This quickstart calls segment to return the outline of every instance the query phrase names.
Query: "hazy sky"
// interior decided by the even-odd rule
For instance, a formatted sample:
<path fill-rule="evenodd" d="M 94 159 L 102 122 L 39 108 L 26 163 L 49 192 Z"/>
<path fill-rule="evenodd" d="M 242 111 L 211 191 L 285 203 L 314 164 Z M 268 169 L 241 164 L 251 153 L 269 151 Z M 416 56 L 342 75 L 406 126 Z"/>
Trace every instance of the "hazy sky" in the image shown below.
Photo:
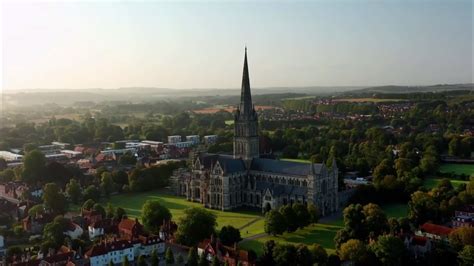
<path fill-rule="evenodd" d="M 252 87 L 291 86 L 373 85 L 397 84 L 404 85 L 448 83 L 467 83 L 473 80 L 473 8 L 471 0 L 419 1 L 398 0 L 388 1 L 329 1 L 291 2 L 286 1 L 230 2 L 139 2 L 133 1 L 101 2 L 97 1 L 77 2 L 7 2 L 2 4 L 2 83 L 4 89 L 47 88 L 110 88 L 134 86 L 177 88 L 235 88 L 240 87 L 244 47 L 248 46 L 250 77 Z"/>

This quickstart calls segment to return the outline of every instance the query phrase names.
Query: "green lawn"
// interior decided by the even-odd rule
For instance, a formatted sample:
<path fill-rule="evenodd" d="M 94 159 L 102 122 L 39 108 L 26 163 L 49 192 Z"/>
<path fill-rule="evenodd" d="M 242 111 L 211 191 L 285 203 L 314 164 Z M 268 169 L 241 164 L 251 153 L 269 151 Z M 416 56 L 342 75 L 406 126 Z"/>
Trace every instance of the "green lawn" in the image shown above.
<path fill-rule="evenodd" d="M 331 223 L 325 224 L 317 223 L 319 224 L 313 224 L 304 228 L 303 228 L 291 233 L 285 233 L 281 235 L 277 236 L 267 236 L 252 240 L 248 240 L 241 243 L 240 247 L 244 249 L 250 249 L 255 251 L 259 255 L 261 255 L 263 246 L 264 243 L 269 240 L 273 240 L 280 243 L 287 243 L 296 245 L 301 243 L 303 244 L 310 245 L 315 243 L 319 244 L 326 249 L 328 253 L 334 253 L 335 251 L 334 244 L 333 240 L 337 231 L 343 227 Z"/>
<path fill-rule="evenodd" d="M 439 172 L 444 173 L 452 173 L 450 172 L 460 175 L 460 174 L 473 175 L 474 173 L 474 164 L 451 164 L 447 163 L 449 164 L 442 164 L 439 169 Z"/>
<path fill-rule="evenodd" d="M 234 120 L 226 120 L 225 123 L 226 125 L 230 125 L 230 126 L 234 124 Z"/>
<path fill-rule="evenodd" d="M 426 180 L 425 178 L 424 184 L 423 186 L 428 189 L 431 189 L 437 186 L 437 184 L 443 179 L 439 178 L 427 178 Z M 468 182 L 469 181 L 451 179 L 453 180 L 450 180 L 452 185 L 455 187 L 457 187 L 462 184 L 467 184 Z"/>
<path fill-rule="evenodd" d="M 394 217 L 396 218 L 405 217 L 408 215 L 408 205 L 406 204 L 386 204 L 388 205 L 383 205 L 382 208 L 387 216 L 387 218 Z"/>
<path fill-rule="evenodd" d="M 169 209 L 174 220 L 176 220 L 183 216 L 184 209 L 191 207 L 203 207 L 200 203 L 189 202 L 183 198 L 170 195 L 164 191 L 149 191 L 151 192 L 137 193 L 130 193 L 115 195 L 111 197 L 109 201 L 112 205 L 124 208 L 126 210 L 128 217 L 139 217 L 141 214 L 141 210 L 142 206 L 146 200 L 157 200 Z M 244 227 L 243 226 L 251 222 L 263 218 L 258 212 L 243 211 L 235 212 L 212 210 L 208 209 L 215 214 L 217 218 L 218 228 L 227 225 L 231 225 L 239 229 L 243 232 L 249 231 L 249 233 L 244 236 L 249 236 L 259 232 L 254 222 Z"/>

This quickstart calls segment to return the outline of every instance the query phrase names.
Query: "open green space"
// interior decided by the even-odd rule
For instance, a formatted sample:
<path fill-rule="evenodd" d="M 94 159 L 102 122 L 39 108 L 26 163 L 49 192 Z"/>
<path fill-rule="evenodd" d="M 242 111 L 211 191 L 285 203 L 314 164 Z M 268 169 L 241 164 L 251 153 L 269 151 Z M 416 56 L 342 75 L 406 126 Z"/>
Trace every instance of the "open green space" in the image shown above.
<path fill-rule="evenodd" d="M 455 164 L 450 163 L 446 164 L 441 164 L 440 169 L 439 167 L 439 172 L 444 173 L 454 173 L 459 175 L 462 174 L 469 175 L 469 176 L 474 174 L 474 164 Z"/>
<path fill-rule="evenodd" d="M 230 126 L 234 124 L 234 120 L 226 120 L 225 123 L 226 125 L 230 125 Z"/>
<path fill-rule="evenodd" d="M 193 207 L 203 207 L 200 203 L 190 202 L 183 198 L 171 195 L 164 190 L 139 193 L 132 193 L 120 194 L 112 196 L 109 201 L 114 206 L 124 208 L 129 217 L 140 217 L 142 205 L 148 200 L 157 200 L 169 209 L 172 215 L 174 221 L 183 216 L 183 212 L 186 208 Z M 258 228 L 259 220 L 264 218 L 258 212 L 246 211 L 240 211 L 236 212 L 226 211 L 226 212 L 208 209 L 215 214 L 217 218 L 218 228 L 227 225 L 231 225 L 241 230 L 241 232 L 250 232 L 242 237 L 246 237 L 261 232 Z M 255 220 L 257 224 L 253 223 Z"/>
<path fill-rule="evenodd" d="M 442 179 L 440 178 L 428 178 L 424 180 L 424 182 L 423 186 L 428 189 L 431 189 L 435 187 L 440 183 Z M 467 184 L 468 182 L 469 181 L 461 180 L 451 179 L 450 181 L 453 186 L 455 188 L 461 185 L 462 184 Z"/>
<path fill-rule="evenodd" d="M 408 205 L 406 204 L 385 204 L 387 205 L 383 205 L 382 208 L 387 216 L 387 218 L 393 217 L 395 218 L 406 217 L 408 214 Z"/>

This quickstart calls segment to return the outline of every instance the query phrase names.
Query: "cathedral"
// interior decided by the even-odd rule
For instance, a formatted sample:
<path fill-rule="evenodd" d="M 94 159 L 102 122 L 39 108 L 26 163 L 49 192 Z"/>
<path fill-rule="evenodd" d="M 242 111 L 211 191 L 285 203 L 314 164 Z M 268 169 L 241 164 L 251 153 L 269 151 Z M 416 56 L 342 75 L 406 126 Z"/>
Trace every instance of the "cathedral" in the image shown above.
<path fill-rule="evenodd" d="M 178 169 L 171 178 L 171 186 L 176 195 L 187 197 L 188 201 L 200 202 L 206 207 L 225 211 L 244 206 L 258 208 L 264 211 L 278 208 L 283 205 L 298 202 L 305 204 L 311 203 L 317 205 L 323 216 L 338 210 L 338 171 L 335 161 L 330 168 L 324 164 L 302 163 L 263 158 L 260 157 L 259 149 L 258 116 L 252 103 L 247 56 L 247 48 L 245 50 L 240 103 L 235 114 L 234 123 L 233 155 L 197 153 L 192 158 L 189 169 Z"/>

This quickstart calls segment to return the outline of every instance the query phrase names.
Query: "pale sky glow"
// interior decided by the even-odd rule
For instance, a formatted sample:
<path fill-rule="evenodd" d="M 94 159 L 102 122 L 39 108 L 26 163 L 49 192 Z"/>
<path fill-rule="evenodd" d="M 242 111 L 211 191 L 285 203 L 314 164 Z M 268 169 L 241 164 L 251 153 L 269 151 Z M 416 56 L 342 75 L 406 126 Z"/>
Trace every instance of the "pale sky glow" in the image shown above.
<path fill-rule="evenodd" d="M 251 87 L 293 86 L 362 86 L 395 84 L 402 85 L 423 85 L 443 83 L 470 83 L 473 79 L 473 1 L 411 1 L 407 0 L 389 1 L 331 1 L 291 2 L 286 1 L 232 2 L 124 2 L 16 2 L 10 1 L 2 4 L 2 88 L 15 90 L 33 88 L 111 88 L 137 86 L 171 88 L 235 88 L 240 87 L 244 47 L 248 46 Z"/>

